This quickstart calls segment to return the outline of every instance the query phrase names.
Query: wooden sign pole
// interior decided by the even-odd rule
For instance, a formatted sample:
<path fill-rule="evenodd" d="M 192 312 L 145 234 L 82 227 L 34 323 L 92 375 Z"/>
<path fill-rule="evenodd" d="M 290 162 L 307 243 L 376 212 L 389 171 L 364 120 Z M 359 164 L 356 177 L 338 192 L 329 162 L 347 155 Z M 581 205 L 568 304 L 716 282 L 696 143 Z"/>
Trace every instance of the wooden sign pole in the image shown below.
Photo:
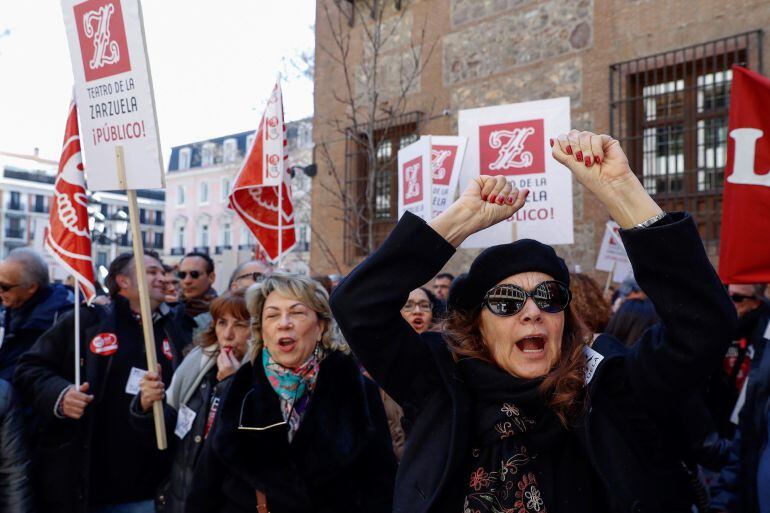
<path fill-rule="evenodd" d="M 604 290 L 604 295 L 608 292 L 613 280 L 613 278 L 617 262 L 613 260 L 605 285 Z"/>
<path fill-rule="evenodd" d="M 140 312 L 143 329 L 148 370 L 157 370 L 157 351 L 155 341 L 149 293 L 146 276 L 146 268 L 144 258 L 144 250 L 139 221 L 139 211 L 136 196 L 136 191 L 127 187 L 123 146 L 115 146 L 115 153 L 120 187 L 127 192 L 130 225 L 132 232 L 134 258 L 140 302 Z M 167 449 L 167 440 L 162 401 L 157 401 L 152 404 L 158 450 L 163 450 Z"/>

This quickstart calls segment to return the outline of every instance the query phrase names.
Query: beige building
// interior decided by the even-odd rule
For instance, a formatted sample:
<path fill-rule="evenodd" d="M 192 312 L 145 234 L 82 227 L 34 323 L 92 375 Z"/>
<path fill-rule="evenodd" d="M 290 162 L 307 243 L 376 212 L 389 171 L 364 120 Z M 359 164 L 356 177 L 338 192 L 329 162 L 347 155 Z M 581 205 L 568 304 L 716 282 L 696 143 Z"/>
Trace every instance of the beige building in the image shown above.
<path fill-rule="evenodd" d="M 413 141 L 418 134 L 451 135 L 457 131 L 457 111 L 464 109 L 564 96 L 570 96 L 574 128 L 610 133 L 620 140 L 644 186 L 667 210 L 685 209 L 693 213 L 710 255 L 716 260 L 718 252 L 731 66 L 737 63 L 759 72 L 770 68 L 770 53 L 764 33 L 770 28 L 770 3 L 759 0 L 721 1 L 605 0 L 383 0 L 387 7 L 381 24 L 359 0 L 317 0 L 314 142 L 319 171 L 313 189 L 311 268 L 325 272 L 346 272 L 368 252 L 362 247 L 355 207 L 370 203 L 371 245 L 378 246 L 396 222 L 397 186 L 394 161 L 398 148 Z M 574 187 L 575 244 L 556 247 L 572 268 L 593 271 L 607 215 L 578 185 Z M 361 158 L 361 134 L 367 125 L 351 126 L 350 105 L 339 101 L 349 89 L 364 107 L 375 61 L 379 65 L 374 137 L 381 164 L 367 189 L 367 171 L 372 159 Z M 367 37 L 378 25 L 387 42 L 375 53 Z M 471 254 L 456 255 L 447 268 L 455 272 L 466 266 Z M 340 182 L 353 202 L 341 210 L 335 182 Z M 416 80 L 408 82 L 413 55 L 420 56 Z M 339 59 L 341 47 L 347 47 L 347 58 Z"/>

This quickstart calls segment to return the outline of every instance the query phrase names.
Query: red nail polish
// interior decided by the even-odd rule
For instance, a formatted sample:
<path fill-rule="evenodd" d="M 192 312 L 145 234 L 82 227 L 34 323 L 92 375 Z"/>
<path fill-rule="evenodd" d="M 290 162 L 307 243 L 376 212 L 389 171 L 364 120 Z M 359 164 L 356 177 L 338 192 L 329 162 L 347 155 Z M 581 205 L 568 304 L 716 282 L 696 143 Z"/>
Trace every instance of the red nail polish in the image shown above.
<path fill-rule="evenodd" d="M 482 195 L 482 200 L 485 201 L 489 198 L 488 197 L 487 195 Z"/>
<path fill-rule="evenodd" d="M 505 202 L 505 198 L 501 197 L 503 196 L 498 196 L 500 197 L 497 197 L 496 202 L 497 204 L 501 205 Z"/>
<path fill-rule="evenodd" d="M 586 167 L 591 167 L 591 157 L 589 156 L 588 155 L 585 159 L 585 163 Z"/>
<path fill-rule="evenodd" d="M 552 139 L 549 139 L 550 145 L 552 148 L 554 145 L 554 139 L 550 138 Z"/>
<path fill-rule="evenodd" d="M 582 151 L 578 150 L 576 154 L 575 153 L 576 158 L 578 161 L 582 161 L 583 159 L 583 155 Z"/>
<path fill-rule="evenodd" d="M 601 157 L 599 156 L 595 156 L 594 160 L 596 165 L 601 165 Z"/>
<path fill-rule="evenodd" d="M 488 200 L 490 203 L 494 203 L 495 201 L 495 195 L 490 195 L 488 199 Z"/>
<path fill-rule="evenodd" d="M 512 197 L 510 197 L 507 199 L 507 203 L 510 205 L 514 203 L 514 198 Z"/>
<path fill-rule="evenodd" d="M 572 145 L 568 145 L 566 148 L 566 153 L 568 154 L 572 154 L 573 152 L 571 146 Z"/>

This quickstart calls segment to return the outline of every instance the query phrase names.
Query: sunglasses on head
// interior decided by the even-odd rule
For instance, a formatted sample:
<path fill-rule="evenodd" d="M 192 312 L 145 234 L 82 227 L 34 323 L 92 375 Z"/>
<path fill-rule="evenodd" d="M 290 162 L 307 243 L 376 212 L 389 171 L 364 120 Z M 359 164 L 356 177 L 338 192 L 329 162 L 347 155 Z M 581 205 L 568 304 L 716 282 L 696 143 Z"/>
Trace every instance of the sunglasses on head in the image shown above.
<path fill-rule="evenodd" d="M 516 285 L 510 284 L 502 284 L 494 287 L 488 291 L 484 299 L 484 305 L 494 314 L 500 316 L 511 316 L 521 311 L 528 298 L 531 298 L 536 305 L 542 312 L 555 313 L 565 310 L 569 304 L 571 297 L 569 289 L 564 283 L 553 280 L 542 282 L 529 292 Z"/>
<path fill-rule="evenodd" d="M 263 279 L 264 275 L 262 272 L 255 272 L 251 273 L 247 273 L 236 277 L 234 281 L 239 281 L 243 279 L 250 278 L 255 282 L 259 282 Z"/>
<path fill-rule="evenodd" d="M 755 298 L 754 296 L 750 296 L 737 293 L 732 293 L 734 294 L 730 294 L 730 296 L 731 300 L 735 303 L 740 303 L 746 300 L 756 299 Z"/>
<path fill-rule="evenodd" d="M 188 271 L 179 271 L 178 270 L 177 275 L 180 280 L 184 280 L 187 276 L 188 274 L 190 275 L 192 279 L 197 279 L 205 273 L 195 270 L 187 272 Z"/>

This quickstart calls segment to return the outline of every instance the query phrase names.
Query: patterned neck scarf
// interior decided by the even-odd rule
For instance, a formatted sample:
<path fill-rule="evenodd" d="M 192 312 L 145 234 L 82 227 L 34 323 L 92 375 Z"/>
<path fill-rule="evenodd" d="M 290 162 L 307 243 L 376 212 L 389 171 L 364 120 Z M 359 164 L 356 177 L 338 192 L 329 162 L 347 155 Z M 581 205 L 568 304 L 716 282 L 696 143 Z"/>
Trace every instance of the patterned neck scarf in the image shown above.
<path fill-rule="evenodd" d="M 467 488 L 465 494 L 464 513 L 548 513 L 546 501 L 539 482 L 542 468 L 538 463 L 540 449 L 549 447 L 564 432 L 558 421 L 546 405 L 539 391 L 540 380 L 524 380 L 515 378 L 492 364 L 476 359 L 461 360 L 458 368 L 463 378 L 470 388 L 474 405 L 473 417 L 474 421 L 471 453 L 469 459 Z"/>
<path fill-rule="evenodd" d="M 310 397 L 315 387 L 321 362 L 326 355 L 321 345 L 317 344 L 315 350 L 305 362 L 295 369 L 288 369 L 275 362 L 266 346 L 263 346 L 262 355 L 262 363 L 268 380 L 272 388 L 279 395 L 283 417 L 289 426 L 289 442 L 293 439 L 309 403 Z"/>

